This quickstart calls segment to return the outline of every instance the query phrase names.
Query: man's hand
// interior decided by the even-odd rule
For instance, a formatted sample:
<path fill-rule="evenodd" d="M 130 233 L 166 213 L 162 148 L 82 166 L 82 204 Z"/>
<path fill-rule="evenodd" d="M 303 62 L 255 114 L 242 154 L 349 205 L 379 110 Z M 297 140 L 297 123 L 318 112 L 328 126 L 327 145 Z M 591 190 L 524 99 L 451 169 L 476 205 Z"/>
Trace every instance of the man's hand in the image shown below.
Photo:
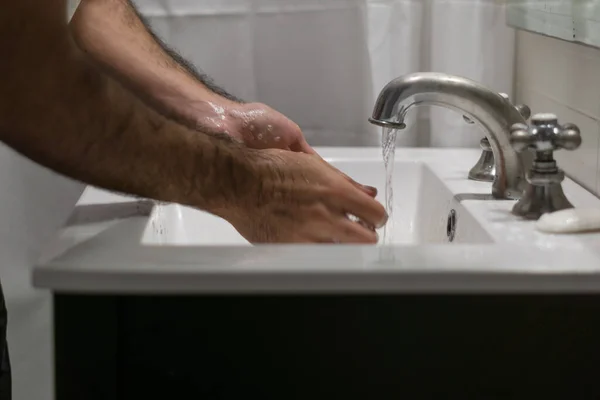
<path fill-rule="evenodd" d="M 382 205 L 374 199 L 377 190 L 357 183 L 315 155 L 311 155 L 280 150 L 263 150 L 257 153 L 262 161 L 255 160 L 257 167 L 255 190 L 244 195 L 237 204 L 218 213 L 227 220 L 248 240 L 253 243 L 360 243 L 371 244 L 378 243 L 375 228 L 381 228 L 387 221 L 387 215 Z M 350 216 L 357 217 L 361 222 L 351 221 Z"/>
<path fill-rule="evenodd" d="M 257 103 L 250 103 L 248 104 L 240 104 L 229 111 L 229 115 L 232 120 L 230 135 L 235 138 L 242 141 L 246 146 L 256 149 L 279 149 L 288 150 L 310 154 L 317 154 L 306 141 L 299 126 L 282 114 L 263 104 Z"/>

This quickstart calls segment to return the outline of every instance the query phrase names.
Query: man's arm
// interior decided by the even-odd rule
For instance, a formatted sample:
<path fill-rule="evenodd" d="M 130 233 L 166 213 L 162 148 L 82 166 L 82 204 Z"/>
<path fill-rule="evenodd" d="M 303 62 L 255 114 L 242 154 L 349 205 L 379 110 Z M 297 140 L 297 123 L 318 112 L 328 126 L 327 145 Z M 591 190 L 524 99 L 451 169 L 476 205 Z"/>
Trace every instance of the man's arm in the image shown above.
<path fill-rule="evenodd" d="M 126 1 L 134 11 L 146 30 L 151 36 L 154 41 L 163 49 L 165 57 L 168 56 L 184 69 L 199 82 L 203 84 L 207 88 L 214 93 L 234 102 L 242 103 L 243 101 L 216 84 L 212 78 L 206 74 L 202 72 L 194 65 L 162 40 L 152 29 L 148 21 L 138 10 L 132 1 Z"/>
<path fill-rule="evenodd" d="M 257 103 L 242 104 L 239 100 L 214 84 L 208 76 L 197 71 L 195 67 L 161 41 L 151 30 L 129 0 L 82 0 L 70 23 L 71 32 L 79 47 L 104 71 L 132 90 L 148 104 L 164 115 L 189 127 L 202 129 L 204 125 L 218 126 L 220 132 L 226 133 L 253 148 L 278 148 L 310 153 L 315 152 L 307 143 L 298 125 L 283 115 L 263 104 Z"/>
<path fill-rule="evenodd" d="M 185 204 L 205 210 L 226 219 L 245 237 L 252 242 L 349 242 L 374 243 L 378 239 L 372 227 L 382 226 L 388 220 L 383 207 L 373 199 L 376 190 L 356 183 L 316 156 L 280 150 L 252 150 L 213 131 L 208 120 L 203 133 L 188 129 L 156 113 L 116 81 L 101 73 L 84 58 L 70 36 L 65 18 L 65 0 L 0 0 L 0 53 L 3 57 L 0 67 L 0 140 L 32 160 L 65 175 L 103 188 L 160 200 Z M 364 225 L 350 221 L 348 213 L 364 221 Z"/>
<path fill-rule="evenodd" d="M 235 202 L 240 190 L 244 191 L 254 173 L 252 157 L 257 153 L 218 135 L 201 134 L 187 129 L 153 111 L 115 81 L 98 72 L 97 68 L 89 64 L 72 42 L 64 16 L 64 2 L 57 0 L 21 0 L 17 2 L 3 1 L 0 19 L 0 54 L 4 55 L 0 67 L 0 139 L 26 156 L 56 171 L 79 180 L 108 189 L 166 201 L 180 202 L 214 212 Z"/>
<path fill-rule="evenodd" d="M 233 116 L 227 111 L 237 108 L 239 100 L 214 84 L 209 77 L 198 72 L 193 65 L 185 60 L 160 40 L 145 23 L 129 0 L 82 0 L 70 22 L 71 32 L 79 47 L 106 72 L 140 96 L 145 101 L 164 115 L 192 127 L 202 128 L 205 121 L 211 122 L 220 120 L 223 132 L 235 129 L 229 121 Z"/>

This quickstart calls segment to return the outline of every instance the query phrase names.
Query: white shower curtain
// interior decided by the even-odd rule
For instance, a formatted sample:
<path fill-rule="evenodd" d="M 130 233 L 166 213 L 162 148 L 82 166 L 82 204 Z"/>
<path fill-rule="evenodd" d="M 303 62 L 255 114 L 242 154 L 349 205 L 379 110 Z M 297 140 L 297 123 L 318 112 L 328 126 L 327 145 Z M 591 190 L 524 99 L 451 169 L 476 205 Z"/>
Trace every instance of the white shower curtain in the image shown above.
<path fill-rule="evenodd" d="M 314 145 L 379 145 L 380 131 L 366 122 L 378 93 L 391 79 L 410 72 L 433 71 L 462 75 L 481 82 L 498 91 L 512 94 L 513 76 L 514 31 L 505 24 L 504 0 L 134 0 L 164 39 L 230 91 L 241 97 L 266 103 L 288 115 L 302 127 L 310 143 Z M 452 111 L 421 109 L 410 114 L 409 128 L 399 136 L 399 146 L 476 146 L 482 136 L 476 127 L 466 125 L 461 116 Z"/>

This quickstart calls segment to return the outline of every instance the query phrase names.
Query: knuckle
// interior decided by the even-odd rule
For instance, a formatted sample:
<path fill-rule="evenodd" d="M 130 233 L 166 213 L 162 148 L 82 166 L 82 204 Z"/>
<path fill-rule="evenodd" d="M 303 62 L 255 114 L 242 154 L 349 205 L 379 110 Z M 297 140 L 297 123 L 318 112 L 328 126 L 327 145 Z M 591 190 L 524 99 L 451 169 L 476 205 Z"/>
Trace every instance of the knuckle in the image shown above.
<path fill-rule="evenodd" d="M 309 216 L 314 219 L 320 219 L 320 220 L 328 218 L 330 214 L 329 209 L 322 203 L 318 203 L 311 206 L 310 205 L 309 212 Z"/>

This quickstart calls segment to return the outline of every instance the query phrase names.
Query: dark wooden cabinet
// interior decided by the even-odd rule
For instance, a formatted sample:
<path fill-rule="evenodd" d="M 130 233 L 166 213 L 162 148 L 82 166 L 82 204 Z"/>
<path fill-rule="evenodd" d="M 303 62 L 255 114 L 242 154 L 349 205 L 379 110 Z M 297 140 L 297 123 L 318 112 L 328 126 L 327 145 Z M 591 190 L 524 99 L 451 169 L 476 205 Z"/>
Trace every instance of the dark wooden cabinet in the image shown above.
<path fill-rule="evenodd" d="M 55 298 L 55 320 L 57 400 L 210 399 L 220 400 L 271 399 L 283 400 L 340 399 L 531 399 L 544 398 L 583 399 L 600 398 L 600 296 L 387 296 L 90 296 L 57 294 Z"/>

